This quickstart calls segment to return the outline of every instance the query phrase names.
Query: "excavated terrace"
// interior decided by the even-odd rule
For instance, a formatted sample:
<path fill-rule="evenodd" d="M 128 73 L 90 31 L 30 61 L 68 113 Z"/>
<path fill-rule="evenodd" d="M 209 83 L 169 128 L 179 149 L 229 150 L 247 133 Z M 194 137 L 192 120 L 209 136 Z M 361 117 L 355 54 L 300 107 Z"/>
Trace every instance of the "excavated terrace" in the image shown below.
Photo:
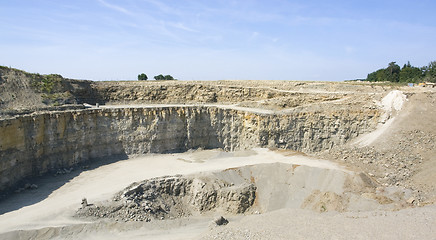
<path fill-rule="evenodd" d="M 400 186 L 382 186 L 369 174 L 326 161 L 312 158 L 305 155 L 338 149 L 356 140 L 356 144 L 369 145 L 385 132 L 409 96 L 415 93 L 379 85 L 340 83 L 315 83 L 252 81 L 188 82 L 119 82 L 85 83 L 71 80 L 68 86 L 69 95 L 74 96 L 74 108 L 39 108 L 32 112 L 28 105 L 17 111 L 3 111 L 0 120 L 0 189 L 3 193 L 18 192 L 7 197 L 1 206 L 0 222 L 3 226 L 0 233 L 4 237 L 41 239 L 54 237 L 67 238 L 72 235 L 87 238 L 96 234 L 103 238 L 109 237 L 101 233 L 114 227 L 118 233 L 136 233 L 140 227 L 176 228 L 192 220 L 201 230 L 207 228 L 203 221 L 217 214 L 229 216 L 263 214 L 283 209 L 305 209 L 317 212 L 347 212 L 401 209 L 417 202 L 410 200 L 413 192 Z M 152 223 L 168 219 L 156 225 L 122 225 L 131 222 Z M 80 205 L 80 201 L 84 196 L 90 204 Z M 51 174 L 64 176 L 61 180 Z"/>

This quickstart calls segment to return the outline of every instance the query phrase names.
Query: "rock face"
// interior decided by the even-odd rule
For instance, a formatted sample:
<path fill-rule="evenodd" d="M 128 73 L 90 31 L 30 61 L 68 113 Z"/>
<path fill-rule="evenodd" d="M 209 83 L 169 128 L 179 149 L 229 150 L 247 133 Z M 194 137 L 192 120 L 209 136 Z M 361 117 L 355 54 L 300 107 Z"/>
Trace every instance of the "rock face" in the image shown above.
<path fill-rule="evenodd" d="M 117 195 L 114 201 L 109 204 L 92 205 L 78 209 L 77 216 L 88 216 L 104 218 L 110 218 L 125 221 L 149 221 L 153 219 L 158 219 L 175 218 L 189 216 L 193 214 L 219 210 L 230 213 L 237 214 L 244 213 L 254 204 L 256 188 L 254 184 L 244 183 L 237 185 L 215 178 L 206 177 L 178 176 L 156 178 L 133 184 Z"/>
<path fill-rule="evenodd" d="M 66 79 L 59 75 L 40 75 L 0 66 L 0 192 L 6 190 L 25 178 L 37 176 L 53 170 L 67 168 L 86 161 L 112 156 L 125 157 L 135 154 L 179 152 L 199 148 L 221 148 L 228 151 L 256 147 L 267 147 L 289 149 L 305 152 L 314 152 L 331 148 L 375 128 L 383 110 L 374 103 L 385 91 L 378 86 L 328 83 L 308 83 L 284 81 L 232 81 L 202 82 L 169 81 L 125 82 L 97 82 Z M 96 104 L 116 103 L 121 104 L 169 104 L 168 107 L 85 108 L 81 103 Z"/>
<path fill-rule="evenodd" d="M 343 143 L 360 134 L 373 129 L 376 125 L 380 114 L 377 110 L 341 110 L 333 112 L 311 112 L 297 111 L 284 114 L 266 114 L 241 110 L 227 109 L 223 107 L 188 106 L 184 107 L 150 107 L 102 109 L 91 109 L 72 111 L 63 111 L 26 115 L 0 120 L 0 177 L 0 190 L 4 190 L 12 186 L 25 177 L 37 176 L 52 170 L 72 166 L 93 159 L 117 155 L 125 156 L 134 154 L 180 152 L 198 148 L 221 148 L 225 150 L 245 149 L 255 147 L 274 147 L 309 152 L 324 150 Z"/>
<path fill-rule="evenodd" d="M 160 83 L 154 83 L 130 82 L 127 84 L 120 83 L 116 84 L 112 82 L 95 83 L 92 88 L 98 95 L 80 95 L 75 92 L 73 93 L 82 102 L 91 102 L 118 103 L 128 102 L 131 103 L 230 103 L 253 102 L 261 100 L 272 101 L 276 99 L 280 99 L 279 107 L 286 107 L 295 106 L 304 103 L 309 103 L 333 100 L 344 97 L 344 93 L 318 93 L 316 94 L 304 92 L 290 91 L 281 91 L 266 87 L 258 87 L 258 83 L 252 87 L 244 85 L 234 86 L 216 83 L 196 82 L 183 82 L 171 81 L 164 84 Z M 95 99 L 90 98 L 89 96 L 95 96 Z M 84 96 L 88 96 L 86 100 Z"/>

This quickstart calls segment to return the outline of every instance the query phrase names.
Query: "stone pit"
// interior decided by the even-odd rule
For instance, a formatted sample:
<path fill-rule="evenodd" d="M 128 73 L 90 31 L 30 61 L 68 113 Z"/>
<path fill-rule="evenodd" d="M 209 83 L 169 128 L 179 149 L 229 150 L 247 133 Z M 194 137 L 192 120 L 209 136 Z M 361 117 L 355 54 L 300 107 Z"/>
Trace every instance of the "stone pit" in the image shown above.
<path fill-rule="evenodd" d="M 383 154 L 372 154 L 382 159 L 379 168 L 372 167 L 380 160 L 364 158 L 360 149 L 375 145 L 384 136 L 389 134 L 404 106 L 408 109 L 407 99 L 415 94 L 433 99 L 433 92 L 424 93 L 375 84 L 248 81 L 188 82 L 96 82 L 62 79 L 58 85 L 59 96 L 69 96 L 56 101 L 74 105 L 48 106 L 41 104 L 30 105 L 28 99 L 14 102 L 5 95 L 0 115 L 0 190 L 3 199 L 0 205 L 0 237 L 15 239 L 93 238 L 117 239 L 117 235 L 105 234 L 110 230 L 130 239 L 149 237 L 177 238 L 182 231 L 186 239 L 210 236 L 200 234 L 210 228 L 211 219 L 230 219 L 223 229 L 232 229 L 232 221 L 241 222 L 248 216 L 266 216 L 291 209 L 319 214 L 335 213 L 342 214 L 371 211 L 392 211 L 431 202 L 432 192 L 406 177 L 420 176 L 419 166 L 430 166 L 421 155 L 407 156 L 401 152 L 395 156 L 405 157 L 407 164 L 398 164 L 398 173 L 408 173 L 408 176 L 382 175 L 382 170 L 390 167 Z M 28 95 L 34 102 L 47 96 L 29 89 L 24 75 L 18 73 L 2 72 L 3 84 L 19 79 L 23 86 L 15 96 Z M 333 162 L 315 158 L 315 156 L 334 156 Z M 404 179 L 399 182 L 387 181 L 390 179 Z M 406 159 L 419 159 L 416 163 Z M 86 198 L 82 206 L 80 200 Z"/>

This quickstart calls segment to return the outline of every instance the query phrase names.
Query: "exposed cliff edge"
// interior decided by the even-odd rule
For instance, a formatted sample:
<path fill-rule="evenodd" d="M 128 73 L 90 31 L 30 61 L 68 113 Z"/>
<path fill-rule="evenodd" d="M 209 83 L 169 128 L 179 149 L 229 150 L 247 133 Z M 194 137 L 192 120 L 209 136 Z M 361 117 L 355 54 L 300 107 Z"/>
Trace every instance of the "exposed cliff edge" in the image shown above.
<path fill-rule="evenodd" d="M 228 151 L 258 147 L 282 148 L 305 152 L 314 152 L 328 149 L 345 143 L 361 134 L 375 129 L 385 110 L 377 104 L 390 88 L 385 86 L 369 84 L 308 82 L 276 81 L 209 81 L 197 82 L 173 81 L 97 82 L 67 79 L 55 74 L 46 75 L 34 74 L 6 67 L 0 67 L 0 171 L 0 191 L 7 190 L 24 178 L 37 176 L 61 168 L 69 167 L 89 160 L 118 155 L 127 156 L 136 154 L 178 152 L 199 148 L 220 148 Z M 85 109 L 84 103 L 102 106 Z"/>
<path fill-rule="evenodd" d="M 2 160 L 1 169 L 1 190 L 7 189 L 25 177 L 37 176 L 56 169 L 72 166 L 92 159 L 118 155 L 127 155 L 151 153 L 182 152 L 189 149 L 204 148 L 221 148 L 225 150 L 232 150 L 259 147 L 286 148 L 306 152 L 318 151 L 328 149 L 336 145 L 340 145 L 362 133 L 372 130 L 376 125 L 380 114 L 377 110 L 324 112 L 295 112 L 291 114 L 266 114 L 208 106 L 196 106 L 174 107 L 108 108 L 62 111 L 25 115 L 0 121 L 0 156 Z"/>
<path fill-rule="evenodd" d="M 279 110 L 303 106 L 310 104 L 315 104 L 347 100 L 351 97 L 355 98 L 351 103 L 362 102 L 360 107 L 373 106 L 373 104 L 365 104 L 369 94 L 377 94 L 386 92 L 385 87 L 376 84 L 332 83 L 315 82 L 269 81 L 121 81 L 96 82 L 90 81 L 69 79 L 57 74 L 42 75 L 30 73 L 20 70 L 0 66 L 0 118 L 38 111 L 57 110 L 61 105 L 63 109 L 72 108 L 78 108 L 78 104 L 138 104 L 154 104 L 158 103 L 173 104 L 196 104 L 200 103 L 227 104 L 236 104 L 246 107 L 256 107 L 273 110 Z"/>

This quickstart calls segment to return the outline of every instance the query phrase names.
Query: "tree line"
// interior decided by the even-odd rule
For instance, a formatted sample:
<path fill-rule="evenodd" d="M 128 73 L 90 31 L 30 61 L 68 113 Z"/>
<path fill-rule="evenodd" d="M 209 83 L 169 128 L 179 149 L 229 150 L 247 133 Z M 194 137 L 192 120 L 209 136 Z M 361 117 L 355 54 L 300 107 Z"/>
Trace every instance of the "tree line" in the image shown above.
<path fill-rule="evenodd" d="M 385 81 L 394 82 L 410 83 L 429 82 L 436 82 L 436 61 L 431 61 L 427 66 L 419 67 L 412 66 L 409 62 L 401 67 L 394 62 L 389 63 L 388 68 L 383 68 L 371 73 L 367 75 L 366 81 L 375 82 Z"/>
<path fill-rule="evenodd" d="M 176 80 L 170 75 L 164 75 L 160 74 L 156 76 L 154 76 L 155 81 L 156 80 Z M 143 81 L 148 80 L 148 76 L 144 73 L 142 73 L 138 75 L 138 80 L 142 80 Z"/>

